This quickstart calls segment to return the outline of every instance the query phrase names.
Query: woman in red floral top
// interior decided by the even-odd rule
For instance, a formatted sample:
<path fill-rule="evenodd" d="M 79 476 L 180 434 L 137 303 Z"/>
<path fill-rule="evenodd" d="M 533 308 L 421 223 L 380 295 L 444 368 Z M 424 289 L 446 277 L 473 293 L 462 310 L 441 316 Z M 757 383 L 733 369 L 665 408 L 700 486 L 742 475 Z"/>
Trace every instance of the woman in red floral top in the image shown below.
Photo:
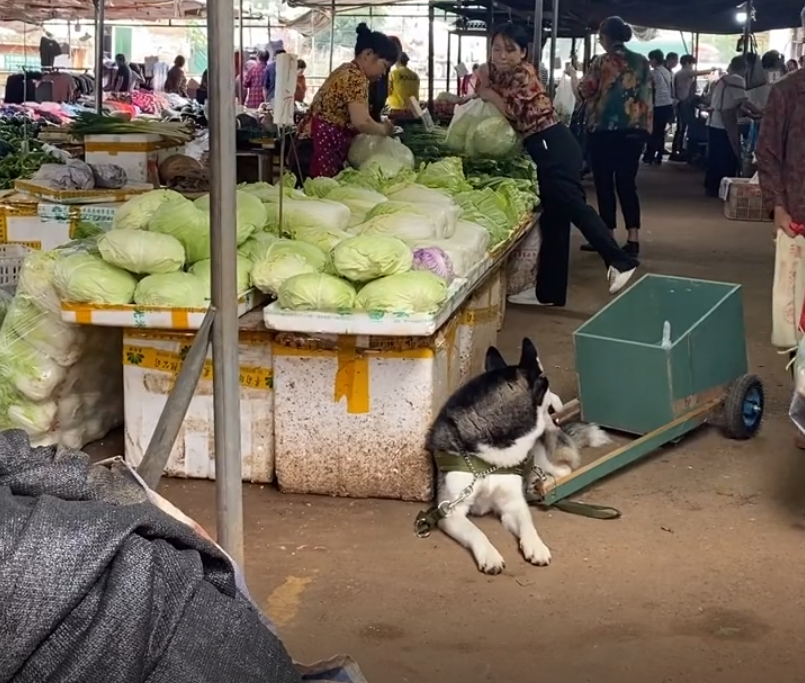
<path fill-rule="evenodd" d="M 620 291 L 634 274 L 639 262 L 624 252 L 617 244 L 599 215 L 587 204 L 581 180 L 583 153 L 578 143 L 568 128 L 557 121 L 552 102 L 541 84 L 535 67 L 526 60 L 530 36 L 525 27 L 509 22 L 496 28 L 493 34 L 491 61 L 480 68 L 478 96 L 494 105 L 522 137 L 525 148 L 537 166 L 542 213 L 540 225 L 542 239 L 535 291 L 525 291 L 510 297 L 511 303 L 563 306 L 566 301 L 571 223 L 575 224 L 601 257 L 606 267 L 610 294 Z"/>

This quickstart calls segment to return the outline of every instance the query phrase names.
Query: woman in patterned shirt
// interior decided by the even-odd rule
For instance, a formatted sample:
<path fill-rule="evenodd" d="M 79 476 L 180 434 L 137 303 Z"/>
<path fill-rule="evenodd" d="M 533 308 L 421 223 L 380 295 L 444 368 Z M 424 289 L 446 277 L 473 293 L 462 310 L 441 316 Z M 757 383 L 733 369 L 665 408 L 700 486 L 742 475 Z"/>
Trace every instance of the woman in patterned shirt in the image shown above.
<path fill-rule="evenodd" d="M 599 41 L 606 52 L 594 59 L 588 72 L 579 84 L 579 95 L 585 100 L 589 150 L 600 214 L 613 236 L 617 225 L 617 196 L 627 232 L 626 253 L 636 257 L 639 253 L 639 230 L 641 226 L 641 213 L 636 184 L 641 153 L 651 131 L 654 108 L 651 72 L 649 62 L 644 56 L 630 50 L 625 46 L 632 38 L 632 30 L 620 17 L 609 17 L 599 27 Z M 581 250 L 593 250 L 585 244 Z"/>
<path fill-rule="evenodd" d="M 557 121 L 552 103 L 539 80 L 535 67 L 527 61 L 527 49 L 530 37 L 525 27 L 509 22 L 495 29 L 492 38 L 491 61 L 479 70 L 479 97 L 495 106 L 521 136 L 526 150 L 537 166 L 542 213 L 540 224 L 542 240 L 535 291 L 525 291 L 510 297 L 511 303 L 562 306 L 566 303 L 571 222 L 575 224 L 601 257 L 606 267 L 610 293 L 614 294 L 622 289 L 634 273 L 639 262 L 620 249 L 598 214 L 587 203 L 581 182 L 582 150 L 569 129 Z"/>
<path fill-rule="evenodd" d="M 369 83 L 385 75 L 392 64 L 396 62 L 398 51 L 391 39 L 383 33 L 372 31 L 362 22 L 356 29 L 358 36 L 355 48 L 355 59 L 338 67 L 330 74 L 314 97 L 307 117 L 300 129 L 300 139 L 310 138 L 312 145 L 312 154 L 309 177 L 333 177 L 342 170 L 353 138 L 358 133 L 389 136 L 393 131 L 393 125 L 387 121 L 380 123 L 372 120 L 369 110 Z"/>

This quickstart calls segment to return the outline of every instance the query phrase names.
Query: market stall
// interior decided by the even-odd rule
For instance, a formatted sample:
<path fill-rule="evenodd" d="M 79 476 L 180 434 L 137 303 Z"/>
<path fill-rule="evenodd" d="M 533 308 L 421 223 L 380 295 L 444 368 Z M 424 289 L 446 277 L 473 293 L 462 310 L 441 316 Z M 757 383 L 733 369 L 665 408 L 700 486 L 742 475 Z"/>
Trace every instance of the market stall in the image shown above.
<path fill-rule="evenodd" d="M 480 126 L 484 136 L 494 135 L 505 155 L 495 159 L 471 151 L 476 121 L 465 120 L 462 126 L 428 131 L 420 125 L 408 127 L 400 140 L 358 137 L 350 152 L 351 166 L 335 178 L 309 179 L 298 189 L 289 173 L 282 183 L 241 184 L 237 192 L 240 393 L 243 479 L 258 482 L 277 481 L 284 491 L 424 500 L 430 496 L 430 462 L 421 446 L 433 412 L 464 379 L 480 371 L 487 346 L 494 343 L 503 315 L 510 255 L 533 234 L 536 201 L 533 166 L 519 153 L 507 127 Z M 114 340 L 119 365 L 106 371 L 121 374 L 125 397 L 126 459 L 135 466 L 141 461 L 196 330 L 200 327 L 210 298 L 209 196 L 189 199 L 174 191 L 144 187 L 125 202 L 114 202 L 114 213 L 84 239 L 42 254 L 53 261 L 47 287 L 60 298 L 58 323 L 69 329 L 93 330 Z M 175 476 L 214 478 L 212 361 L 209 357 L 166 471 Z M 83 224 L 105 205 L 65 204 Z M 536 256 L 516 260 L 511 277 L 533 272 Z M 92 190 L 47 198 L 79 202 Z"/>

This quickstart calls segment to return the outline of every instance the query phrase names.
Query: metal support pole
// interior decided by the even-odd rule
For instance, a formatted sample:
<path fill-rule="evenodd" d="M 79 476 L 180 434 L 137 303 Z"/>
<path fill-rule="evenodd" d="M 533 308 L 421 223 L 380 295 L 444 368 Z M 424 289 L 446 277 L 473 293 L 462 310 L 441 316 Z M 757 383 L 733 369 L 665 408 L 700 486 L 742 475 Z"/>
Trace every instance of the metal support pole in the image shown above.
<path fill-rule="evenodd" d="M 457 54 L 456 65 L 463 63 L 462 46 L 462 36 L 460 32 L 456 32 L 457 46 Z M 456 77 L 457 91 L 456 89 L 457 94 L 461 95 L 461 78 L 456 71 L 455 73 Z"/>
<path fill-rule="evenodd" d="M 747 0 L 744 4 L 746 17 L 743 32 L 743 40 L 742 53 L 745 58 L 750 48 L 750 42 L 751 28 L 753 20 L 754 9 L 753 0 Z M 749 70 L 749 65 L 747 65 L 747 74 Z"/>
<path fill-rule="evenodd" d="M 240 64 L 240 73 L 237 74 L 239 86 L 238 99 L 240 104 L 244 106 L 246 96 L 245 89 L 243 85 L 247 60 L 244 54 L 244 22 L 243 18 L 244 6 L 243 0 L 239 0 L 238 18 L 239 38 Z"/>
<path fill-rule="evenodd" d="M 235 110 L 231 87 L 235 77 L 232 56 L 234 49 L 234 5 L 230 2 L 211 2 L 208 6 L 209 76 L 209 105 L 211 200 L 210 218 L 212 271 L 212 304 L 216 310 L 212 333 L 213 371 L 214 431 L 217 518 L 217 538 L 221 546 L 243 568 L 244 556 L 240 425 L 237 293 L 236 272 L 236 163 Z"/>
<path fill-rule="evenodd" d="M 549 81 L 548 86 L 548 91 L 551 97 L 554 97 L 555 75 L 555 62 L 557 50 L 558 29 L 559 19 L 559 0 L 553 0 L 552 9 L 551 32 L 550 59 L 550 63 L 548 66 Z"/>
<path fill-rule="evenodd" d="M 434 41 L 434 33 L 435 9 L 433 4 L 429 4 L 428 7 L 428 96 L 428 109 L 433 112 L 434 102 L 434 83 L 435 69 L 434 52 L 435 48 Z"/>
<path fill-rule="evenodd" d="M 331 0 L 331 17 L 330 40 L 329 63 L 329 69 L 328 73 L 332 73 L 333 70 L 334 56 L 335 23 L 336 19 L 336 4 L 335 0 Z"/>
<path fill-rule="evenodd" d="M 539 67 L 542 57 L 543 44 L 542 43 L 543 11 L 543 0 L 535 0 L 534 14 L 533 37 L 532 43 L 533 47 L 533 62 L 536 67 Z"/>
<path fill-rule="evenodd" d="M 96 0 L 95 9 L 95 31 L 96 35 L 95 46 L 95 78 L 96 82 L 95 97 L 96 113 L 101 114 L 103 110 L 104 92 L 103 84 L 104 62 L 104 37 L 105 11 L 104 0 Z"/>
<path fill-rule="evenodd" d="M 583 50 L 584 48 L 583 65 L 582 70 L 585 74 L 588 72 L 590 64 L 593 58 L 592 37 L 591 33 L 589 31 L 585 34 Z"/>
<path fill-rule="evenodd" d="M 453 65 L 451 57 L 452 38 L 452 34 L 448 31 L 447 36 L 447 54 L 446 58 L 447 74 L 445 89 L 448 92 L 450 92 L 451 82 L 452 81 Z"/>

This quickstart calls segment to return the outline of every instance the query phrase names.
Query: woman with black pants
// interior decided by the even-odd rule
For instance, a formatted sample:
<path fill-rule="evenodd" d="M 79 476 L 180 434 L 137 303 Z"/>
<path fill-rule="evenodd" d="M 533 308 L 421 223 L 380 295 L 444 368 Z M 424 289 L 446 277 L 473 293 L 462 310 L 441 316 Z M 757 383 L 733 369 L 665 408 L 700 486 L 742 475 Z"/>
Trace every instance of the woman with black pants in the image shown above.
<path fill-rule="evenodd" d="M 626 253 L 635 257 L 639 255 L 639 230 L 641 226 L 641 213 L 636 184 L 636 177 L 643 148 L 647 141 L 652 124 L 652 77 L 648 59 L 624 47 L 632 36 L 632 29 L 618 17 L 610 17 L 601 24 L 599 31 L 600 41 L 606 52 L 594 60 L 588 73 L 579 84 L 579 94 L 585 101 L 587 109 L 588 142 L 600 216 L 613 237 L 617 224 L 617 195 L 627 231 L 627 241 L 623 248 Z M 583 245 L 582 250 L 595 250 L 593 245 Z"/>
<path fill-rule="evenodd" d="M 587 203 L 581 181 L 582 151 L 569 129 L 557 121 L 551 100 L 546 94 L 533 65 L 526 61 L 529 33 L 525 27 L 510 22 L 494 29 L 491 60 L 479 70 L 478 96 L 496 107 L 523 138 L 524 145 L 537 167 L 542 213 L 540 224 L 542 242 L 539 257 L 536 290 L 528 290 L 511 296 L 509 302 L 520 304 L 565 306 L 567 290 L 570 234 L 570 223 L 575 224 L 605 263 L 610 294 L 620 291 L 634 274 L 639 262 L 621 250 L 596 212 Z"/>

